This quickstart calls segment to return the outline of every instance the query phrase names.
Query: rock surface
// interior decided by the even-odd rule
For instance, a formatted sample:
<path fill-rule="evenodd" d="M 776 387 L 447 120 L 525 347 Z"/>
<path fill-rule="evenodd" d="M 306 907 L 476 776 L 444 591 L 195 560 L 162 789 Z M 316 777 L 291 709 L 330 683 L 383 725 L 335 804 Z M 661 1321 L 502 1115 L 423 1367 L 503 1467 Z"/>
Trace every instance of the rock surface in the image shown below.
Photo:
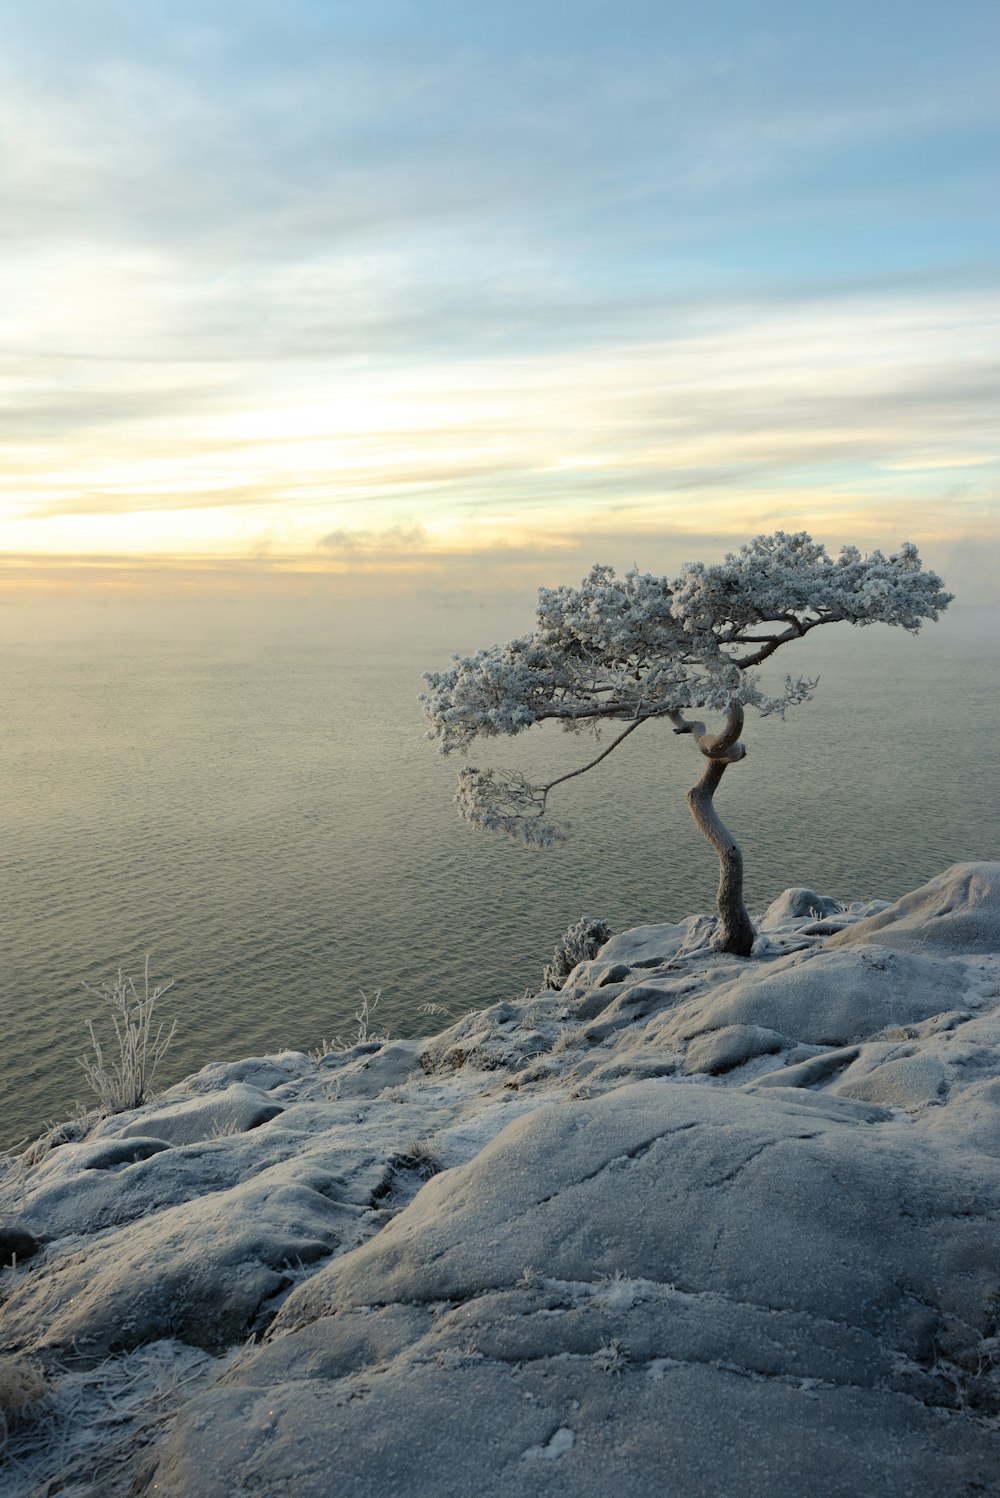
<path fill-rule="evenodd" d="M 947 1498 L 1000 1491 L 1000 865 L 959 865 L 901 901 L 842 907 L 810 890 L 788 891 L 770 906 L 750 962 L 712 953 L 705 918 L 622 933 L 570 975 L 563 989 L 476 1013 L 429 1040 L 363 1047 L 315 1061 L 296 1053 L 206 1069 L 154 1103 L 22 1162 L 9 1174 L 7 1227 L 43 1245 L 28 1264 L 4 1272 L 2 1347 L 51 1371 L 74 1361 L 50 1405 L 81 1494 L 161 1493 L 171 1498 L 413 1494 L 415 1498 L 606 1494 L 766 1498 Z M 118 1420 L 104 1438 L 81 1432 L 81 1392 L 98 1386 Z M 39 1455 L 16 1497 L 54 1478 Z M 162 1370 L 173 1362 L 185 1376 L 164 1396 Z"/>

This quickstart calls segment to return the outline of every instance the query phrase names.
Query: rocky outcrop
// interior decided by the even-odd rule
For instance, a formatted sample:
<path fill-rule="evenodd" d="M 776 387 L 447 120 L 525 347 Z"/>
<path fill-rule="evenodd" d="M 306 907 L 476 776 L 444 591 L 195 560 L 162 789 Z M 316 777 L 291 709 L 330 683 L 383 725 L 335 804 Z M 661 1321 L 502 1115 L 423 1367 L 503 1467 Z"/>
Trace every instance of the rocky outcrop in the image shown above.
<path fill-rule="evenodd" d="M 419 1498 L 606 1493 L 762 1498 L 940 1497 L 994 1491 L 1000 1448 L 1000 866 L 962 865 L 895 904 L 839 906 L 812 891 L 790 891 L 772 906 L 750 963 L 712 952 L 701 920 L 621 934 L 570 974 L 562 989 L 472 1015 L 436 1037 L 312 1060 L 294 1054 L 208 1069 L 169 1096 L 56 1149 L 23 1172 L 16 1225 L 45 1246 L 9 1280 L 1 1327 L 8 1351 L 55 1364 L 71 1350 L 83 1369 L 131 1368 L 154 1347 L 201 1358 L 136 1466 L 136 1438 L 89 1492 L 156 1492 L 174 1497 L 407 1493 Z"/>

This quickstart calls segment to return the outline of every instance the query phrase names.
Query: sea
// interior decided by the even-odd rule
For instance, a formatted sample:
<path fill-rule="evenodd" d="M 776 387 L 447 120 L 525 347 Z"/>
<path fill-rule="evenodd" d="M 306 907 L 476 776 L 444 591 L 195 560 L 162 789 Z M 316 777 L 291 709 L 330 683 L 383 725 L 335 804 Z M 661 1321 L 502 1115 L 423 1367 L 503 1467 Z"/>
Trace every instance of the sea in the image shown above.
<path fill-rule="evenodd" d="M 0 620 L 0 1068 L 0 1146 L 10 1148 L 95 1101 L 79 1059 L 89 1053 L 88 1019 L 107 1042 L 111 1019 L 95 990 L 122 973 L 172 985 L 158 1011 L 177 1031 L 155 1081 L 165 1087 L 207 1063 L 351 1040 L 364 995 L 374 1030 L 397 1038 L 432 1032 L 473 1009 L 536 991 L 555 942 L 579 917 L 605 918 L 615 930 L 713 910 L 716 856 L 693 827 L 683 796 L 701 768 L 691 741 L 650 723 L 594 770 L 553 792 L 554 811 L 573 825 L 573 840 L 550 851 L 527 849 L 463 824 L 452 802 L 459 759 L 439 755 L 421 716 L 422 672 L 447 667 L 450 656 L 530 627 L 530 610 L 517 619 L 476 606 L 372 611 L 255 609 L 244 603 L 230 611 L 145 610 L 133 628 L 122 611 L 64 627 L 14 628 L 10 609 Z M 957 607 L 915 637 L 882 627 L 822 629 L 776 656 L 778 670 L 819 677 L 813 699 L 779 718 L 747 718 L 747 759 L 727 772 L 716 805 L 745 850 L 747 907 L 757 914 L 786 887 L 801 884 L 846 900 L 899 896 L 959 860 L 1000 858 L 997 746 L 1000 741 L 1000 610 Z M 550 726 L 474 748 L 471 763 L 512 765 L 544 779 L 594 757 L 600 746 Z"/>

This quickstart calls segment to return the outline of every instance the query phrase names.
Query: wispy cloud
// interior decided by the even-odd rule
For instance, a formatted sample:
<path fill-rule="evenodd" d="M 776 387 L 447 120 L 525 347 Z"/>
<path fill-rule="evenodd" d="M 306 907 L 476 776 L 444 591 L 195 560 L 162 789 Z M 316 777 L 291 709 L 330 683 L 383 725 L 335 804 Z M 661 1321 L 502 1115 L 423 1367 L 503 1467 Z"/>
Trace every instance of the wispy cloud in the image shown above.
<path fill-rule="evenodd" d="M 601 4 L 580 0 L 567 27 L 560 7 L 510 5 L 476 13 L 433 0 L 411 13 L 384 2 L 348 8 L 304 0 L 248 5 L 42 0 L 9 19 L 0 69 L 0 189 L 7 207 L 0 256 L 0 545 L 13 554 L 282 560 L 281 565 L 432 570 L 440 557 L 471 557 L 547 545 L 565 557 L 565 535 L 738 534 L 767 522 L 835 527 L 880 539 L 902 519 L 915 539 L 940 535 L 944 512 L 987 537 L 1000 466 L 994 407 L 1000 360 L 1000 303 L 996 295 L 996 7 L 972 6 L 962 22 L 893 0 L 882 8 L 808 9 L 779 1 L 679 15 L 638 3 L 621 26 Z"/>
<path fill-rule="evenodd" d="M 398 525 L 377 530 L 366 528 L 340 528 L 320 537 L 317 545 L 320 550 L 351 558 L 361 554 L 383 558 L 387 555 L 409 554 L 428 546 L 428 537 L 423 525 L 404 526 Z"/>

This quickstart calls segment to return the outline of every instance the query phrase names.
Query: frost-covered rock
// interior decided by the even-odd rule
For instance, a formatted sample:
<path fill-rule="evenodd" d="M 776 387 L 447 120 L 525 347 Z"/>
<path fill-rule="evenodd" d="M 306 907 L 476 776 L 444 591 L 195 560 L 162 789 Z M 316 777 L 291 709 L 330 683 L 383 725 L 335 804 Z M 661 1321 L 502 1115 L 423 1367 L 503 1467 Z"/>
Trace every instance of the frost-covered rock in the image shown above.
<path fill-rule="evenodd" d="M 897 950 L 955 955 L 996 953 L 1000 948 L 1000 864 L 993 862 L 957 863 L 940 875 L 872 917 L 831 938 L 829 946 L 877 943 Z"/>
<path fill-rule="evenodd" d="M 829 897 L 821 896 L 811 889 L 804 887 L 794 887 L 785 890 L 767 909 L 761 920 L 761 927 L 766 930 L 773 929 L 791 920 L 811 919 L 817 920 L 840 913 L 843 908 L 838 901 Z"/>
<path fill-rule="evenodd" d="M 735 1025 L 761 1026 L 806 1043 L 837 1046 L 868 1039 L 887 1027 L 904 1025 L 927 1018 L 955 1005 L 958 976 L 950 965 L 938 959 L 893 951 L 883 947 L 866 946 L 835 951 L 811 949 L 756 967 L 746 966 L 731 981 L 707 988 L 671 1011 L 659 1028 L 665 1040 L 677 1045 L 705 1032 Z"/>
<path fill-rule="evenodd" d="M 460 1495 L 482 1490 L 487 1456 L 490 1494 L 601 1493 L 614 1481 L 633 1493 L 660 1493 L 665 1461 L 685 1492 L 732 1493 L 735 1441 L 739 1446 L 739 1492 L 764 1495 L 962 1492 L 985 1480 L 997 1453 L 996 1434 L 970 1420 L 967 1445 L 947 1421 L 957 1390 L 939 1370 L 943 1347 L 973 1394 L 982 1345 L 991 1333 L 999 1182 L 992 1162 L 917 1140 L 883 1116 L 874 1125 L 834 1097 L 820 1107 L 739 1092 L 645 1083 L 590 1101 L 549 1106 L 513 1124 L 468 1165 L 436 1179 L 378 1237 L 312 1276 L 285 1302 L 268 1347 L 247 1357 L 173 1434 L 156 1469 L 157 1491 L 178 1494 L 223 1498 L 237 1473 L 310 1498 L 330 1491 L 316 1439 L 322 1429 L 336 1450 L 338 1481 L 349 1493 L 375 1493 L 410 1469 L 405 1492 Z M 542 1488 L 530 1464 L 558 1431 L 568 1431 Z"/>
<path fill-rule="evenodd" d="M 261 1126 L 283 1110 L 259 1088 L 237 1081 L 223 1090 L 165 1107 L 145 1107 L 118 1131 L 125 1138 L 140 1134 L 176 1145 L 193 1143 L 226 1134 L 240 1133 Z"/>
<path fill-rule="evenodd" d="M 682 1069 L 689 1074 L 702 1072 L 713 1074 L 724 1073 L 759 1056 L 780 1052 L 787 1044 L 787 1039 L 778 1032 L 753 1025 L 738 1024 L 722 1027 L 696 1038 L 687 1048 Z"/>
<path fill-rule="evenodd" d="M 174 1498 L 317 1494 L 595 1498 L 609 1489 L 658 1498 L 666 1484 L 703 1498 L 933 1497 L 991 1492 L 1000 1462 L 1000 866 L 960 866 L 889 908 L 869 900 L 824 913 L 813 891 L 786 891 L 752 961 L 716 954 L 702 940 L 703 918 L 621 933 L 573 971 L 565 988 L 467 1016 L 434 1038 L 360 1046 L 313 1061 L 297 1052 L 207 1068 L 163 1098 L 91 1129 L 56 1134 L 7 1176 L 7 1225 L 39 1250 L 0 1276 L 0 1351 L 37 1363 L 49 1381 L 44 1432 L 30 1461 L 20 1434 L 12 1498 L 25 1498 L 61 1478 L 48 1453 L 66 1452 L 75 1480 L 108 1498 L 150 1490 Z M 164 1368 L 182 1368 L 163 1423 Z M 94 1435 L 93 1410 L 111 1411 L 104 1445 Z M 105 1447 L 122 1450 L 133 1430 L 132 1462 L 106 1460 Z"/>

